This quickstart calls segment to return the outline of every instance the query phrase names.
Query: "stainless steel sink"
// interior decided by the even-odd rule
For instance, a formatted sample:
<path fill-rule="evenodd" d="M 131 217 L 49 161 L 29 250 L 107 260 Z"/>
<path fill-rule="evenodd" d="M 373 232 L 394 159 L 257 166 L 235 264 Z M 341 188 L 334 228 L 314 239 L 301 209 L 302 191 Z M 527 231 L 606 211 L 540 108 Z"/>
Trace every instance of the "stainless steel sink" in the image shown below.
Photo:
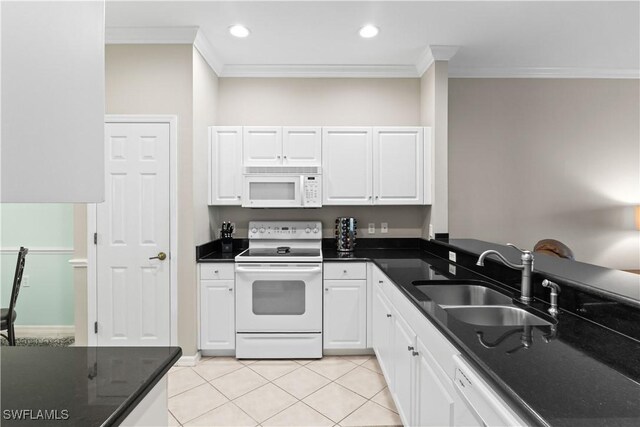
<path fill-rule="evenodd" d="M 463 322 L 481 326 L 522 326 L 526 325 L 535 326 L 549 326 L 553 324 L 518 307 L 510 306 L 493 306 L 473 306 L 443 307 L 448 314 Z"/>
<path fill-rule="evenodd" d="M 512 303 L 512 298 L 483 285 L 479 284 L 455 284 L 450 282 L 450 284 L 437 285 L 433 284 L 425 285 L 416 285 L 415 287 L 427 296 L 438 305 L 443 306 L 478 305 L 504 305 Z"/>

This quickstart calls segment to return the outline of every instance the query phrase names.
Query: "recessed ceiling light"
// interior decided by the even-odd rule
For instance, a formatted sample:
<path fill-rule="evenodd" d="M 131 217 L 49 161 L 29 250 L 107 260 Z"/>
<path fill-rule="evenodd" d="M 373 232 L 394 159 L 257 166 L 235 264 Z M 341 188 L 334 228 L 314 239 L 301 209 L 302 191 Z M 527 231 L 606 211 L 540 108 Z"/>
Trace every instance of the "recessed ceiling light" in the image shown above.
<path fill-rule="evenodd" d="M 370 38 L 374 37 L 379 33 L 379 29 L 376 27 L 372 25 L 365 25 L 360 29 L 359 33 L 361 37 L 366 38 Z"/>
<path fill-rule="evenodd" d="M 239 38 L 243 38 L 247 37 L 251 33 L 249 29 L 241 25 L 234 25 L 230 27 L 229 26 L 229 30 L 230 34 L 234 36 Z"/>

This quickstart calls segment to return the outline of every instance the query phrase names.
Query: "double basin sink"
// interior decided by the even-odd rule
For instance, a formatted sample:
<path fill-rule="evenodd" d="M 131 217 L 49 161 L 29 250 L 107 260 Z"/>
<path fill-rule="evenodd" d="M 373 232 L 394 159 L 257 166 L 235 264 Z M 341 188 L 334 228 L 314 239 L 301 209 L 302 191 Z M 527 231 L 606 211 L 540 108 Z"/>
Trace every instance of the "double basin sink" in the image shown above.
<path fill-rule="evenodd" d="M 447 280 L 443 281 L 413 281 L 415 288 L 445 310 L 448 314 L 465 323 L 481 326 L 550 326 L 550 322 L 517 306 L 513 302 L 512 297 L 492 289 L 488 283 L 477 280 Z"/>

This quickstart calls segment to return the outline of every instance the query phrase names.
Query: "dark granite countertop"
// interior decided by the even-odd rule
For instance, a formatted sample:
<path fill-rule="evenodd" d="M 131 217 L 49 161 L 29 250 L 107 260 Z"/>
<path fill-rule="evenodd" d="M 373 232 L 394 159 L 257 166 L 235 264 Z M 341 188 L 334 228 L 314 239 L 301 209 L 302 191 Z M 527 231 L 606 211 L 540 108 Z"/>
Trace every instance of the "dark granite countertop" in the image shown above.
<path fill-rule="evenodd" d="M 56 425 L 86 427 L 119 425 L 181 356 L 182 352 L 179 347 L 0 347 L 2 426 L 35 426 Z M 6 410 L 33 410 L 31 418 L 36 418 L 38 410 L 57 411 L 57 417 L 63 417 L 63 410 L 68 412 L 68 420 L 46 421 L 39 419 L 13 420 L 5 418 Z"/>
<path fill-rule="evenodd" d="M 640 342 L 563 310 L 555 327 L 537 326 L 530 329 L 528 348 L 524 348 L 523 327 L 493 327 L 477 326 L 461 322 L 432 302 L 413 285 L 412 281 L 425 280 L 481 279 L 514 298 L 518 294 L 510 287 L 425 251 L 416 249 L 358 249 L 347 259 L 373 262 L 384 271 L 395 284 L 408 298 L 461 352 L 520 414 L 528 424 L 558 426 L 640 426 Z M 529 310 L 549 320 L 544 302 L 536 301 Z M 344 255 L 323 250 L 325 261 L 344 261 Z M 455 275 L 450 272 L 450 267 L 455 267 Z"/>

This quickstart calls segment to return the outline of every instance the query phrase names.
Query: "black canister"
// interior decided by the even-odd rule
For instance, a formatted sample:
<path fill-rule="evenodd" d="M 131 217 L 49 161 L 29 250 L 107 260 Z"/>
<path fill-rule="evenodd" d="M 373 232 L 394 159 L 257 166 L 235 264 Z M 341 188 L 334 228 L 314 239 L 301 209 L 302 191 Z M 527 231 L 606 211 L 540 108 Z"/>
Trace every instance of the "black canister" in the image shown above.
<path fill-rule="evenodd" d="M 340 252 L 350 252 L 354 250 L 356 245 L 357 225 L 357 220 L 352 217 L 337 217 L 335 223 L 335 233 L 337 249 Z"/>

